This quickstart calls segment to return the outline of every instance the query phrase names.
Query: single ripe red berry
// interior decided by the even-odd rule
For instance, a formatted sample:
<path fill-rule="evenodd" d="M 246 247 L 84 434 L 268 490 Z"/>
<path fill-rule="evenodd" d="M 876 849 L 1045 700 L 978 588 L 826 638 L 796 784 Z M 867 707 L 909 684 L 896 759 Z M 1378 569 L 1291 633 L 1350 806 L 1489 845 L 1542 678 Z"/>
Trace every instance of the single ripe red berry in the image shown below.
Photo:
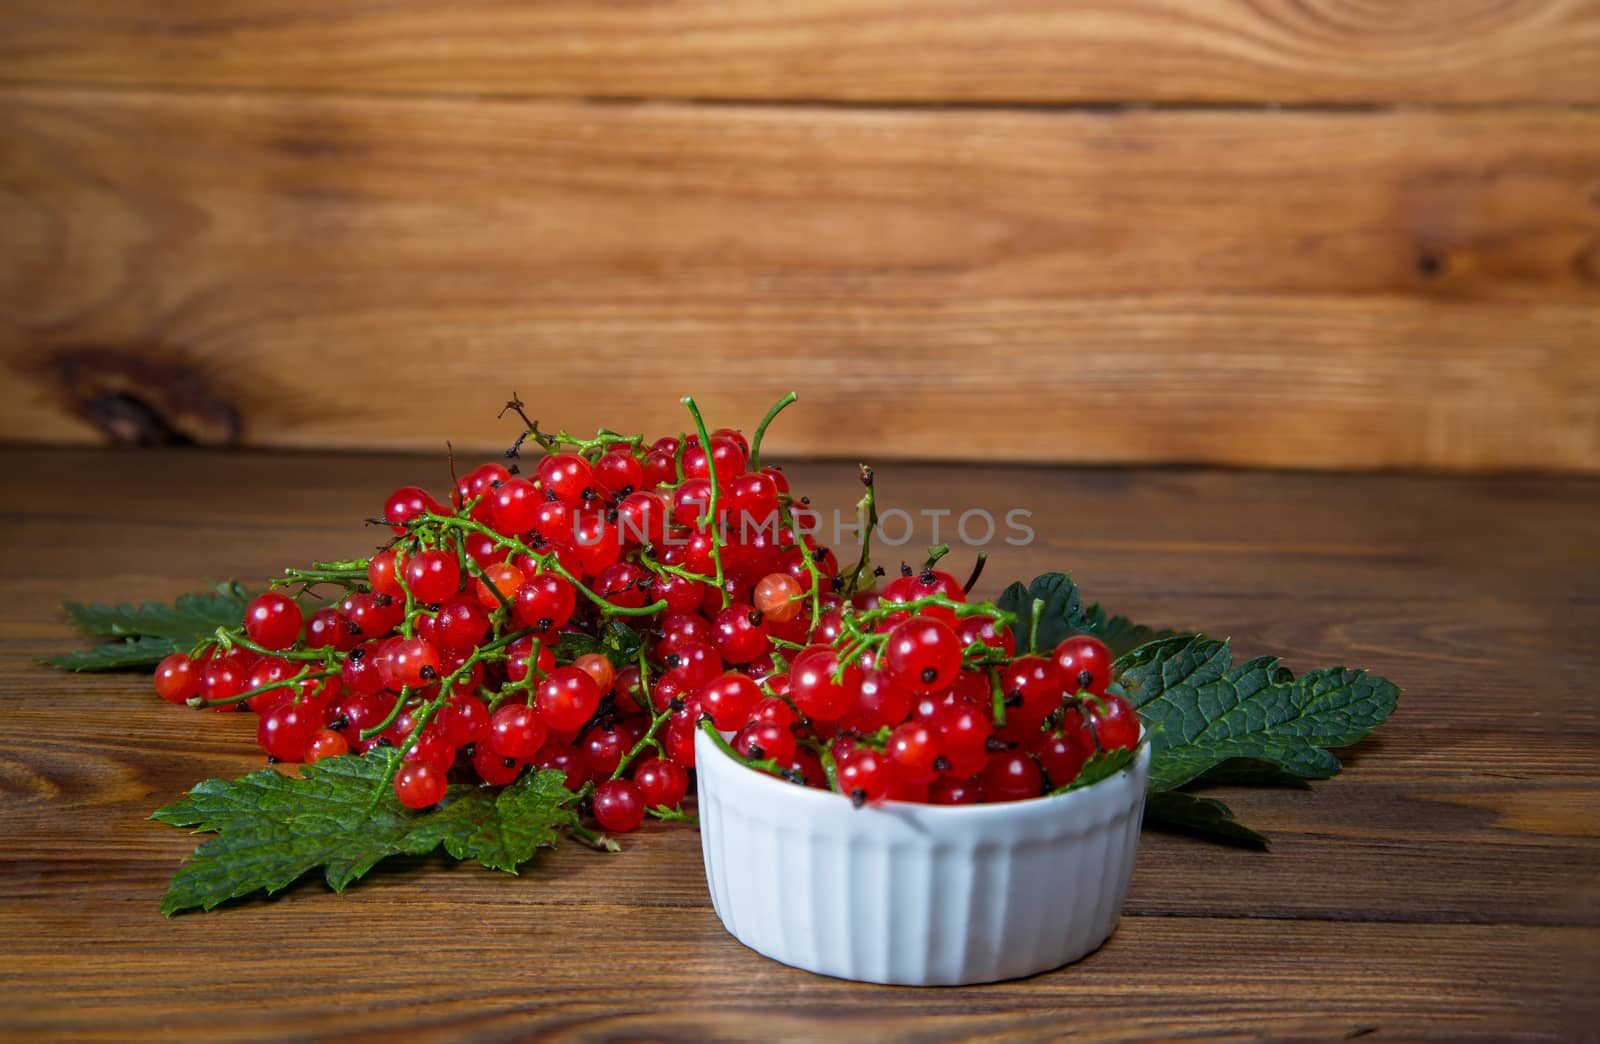
<path fill-rule="evenodd" d="M 885 800 L 888 796 L 891 781 L 888 762 L 884 756 L 869 748 L 861 747 L 852 750 L 838 760 L 836 774 L 839 790 L 851 799 L 852 803 L 858 808 L 867 803 Z"/>
<path fill-rule="evenodd" d="M 672 761 L 659 758 L 649 758 L 639 763 L 633 772 L 633 781 L 639 790 L 645 805 L 650 808 L 675 808 L 681 803 L 687 791 L 687 776 L 683 769 Z"/>
<path fill-rule="evenodd" d="M 592 470 L 587 460 L 578 454 L 569 451 L 545 456 L 539 463 L 537 471 L 539 481 L 543 488 L 560 500 L 575 506 L 583 503 L 587 495 L 592 497 L 594 481 Z"/>
<path fill-rule="evenodd" d="M 1069 785 L 1076 779 L 1087 760 L 1094 752 L 1093 740 L 1088 734 L 1079 730 L 1066 732 L 1058 731 L 1045 735 L 1036 752 L 1037 760 L 1052 786 L 1061 787 Z"/>
<path fill-rule="evenodd" d="M 433 549 L 423 551 L 411 558 L 405 565 L 405 577 L 415 601 L 425 604 L 438 604 L 455 594 L 460 587 L 461 573 L 459 561 L 456 555 L 442 550 Z"/>
<path fill-rule="evenodd" d="M 547 733 L 546 725 L 532 708 L 520 703 L 509 703 L 500 707 L 489 717 L 487 747 L 499 756 L 525 761 L 532 759 L 544 743 Z"/>
<path fill-rule="evenodd" d="M 793 662 L 790 675 L 789 695 L 801 713 L 818 722 L 838 721 L 855 707 L 861 683 L 861 670 L 852 663 L 840 674 L 837 654 L 829 647 Z"/>
<path fill-rule="evenodd" d="M 961 699 L 951 703 L 938 705 L 927 719 L 928 723 L 939 730 L 944 742 L 943 750 L 945 762 L 949 767 L 943 770 L 948 776 L 971 777 L 983 769 L 987 762 L 987 743 L 993 732 L 993 720 L 988 709 Z"/>
<path fill-rule="evenodd" d="M 940 805 L 961 805 L 977 803 L 979 795 L 979 787 L 975 780 L 956 777 L 943 776 L 929 786 L 928 803 Z"/>
<path fill-rule="evenodd" d="M 1002 802 L 1023 800 L 1040 796 L 1042 788 L 1042 777 L 1038 766 L 1028 754 L 1019 750 L 999 752 L 992 756 L 979 777 L 980 791 L 984 802 Z"/>
<path fill-rule="evenodd" d="M 535 639 L 530 635 L 517 640 L 507 647 L 508 658 L 505 664 L 507 678 L 511 681 L 520 683 L 526 679 L 531 670 L 543 677 L 555 670 L 556 666 L 554 651 L 548 641 L 539 641 L 536 661 L 534 655 Z"/>
<path fill-rule="evenodd" d="M 582 670 L 567 665 L 551 671 L 537 687 L 536 702 L 539 714 L 549 728 L 562 731 L 578 729 L 595 713 L 602 695 L 591 677 Z"/>
<path fill-rule="evenodd" d="M 957 622 L 956 632 L 964 648 L 976 642 L 1001 650 L 1008 656 L 1014 655 L 1016 646 L 1014 634 L 1009 627 L 997 626 L 995 619 L 979 615 L 962 618 Z"/>
<path fill-rule="evenodd" d="M 154 677 L 154 684 L 157 694 L 166 701 L 178 704 L 184 703 L 198 692 L 200 680 L 200 670 L 187 654 L 179 652 L 168 655 L 157 666 Z"/>
<path fill-rule="evenodd" d="M 589 731 L 583 738 L 581 750 L 583 758 L 590 772 L 596 777 L 610 777 L 631 745 L 631 740 L 628 734 L 620 728 L 597 727 Z"/>
<path fill-rule="evenodd" d="M 751 710 L 762 697 L 758 685 L 747 676 L 735 671 L 730 671 L 714 679 L 701 690 L 701 704 L 704 711 L 711 716 L 716 728 L 725 732 L 738 730 L 748 722 Z"/>
<path fill-rule="evenodd" d="M 403 564 L 400 553 L 392 549 L 386 549 L 376 553 L 369 561 L 367 570 L 369 586 L 373 594 L 394 597 L 404 597 L 397 575 Z"/>
<path fill-rule="evenodd" d="M 428 761 L 409 761 L 402 764 L 394 779 L 394 791 L 401 803 L 410 809 L 424 809 L 438 803 L 445 795 L 447 787 L 447 771 Z"/>
<path fill-rule="evenodd" d="M 279 703 L 263 713 L 259 719 L 257 732 L 259 745 L 269 756 L 288 762 L 301 762 L 320 723 L 306 708 L 290 703 Z"/>
<path fill-rule="evenodd" d="M 917 616 L 898 624 L 889 634 L 880 656 L 880 665 L 893 679 L 917 696 L 937 692 L 953 683 L 962 666 L 962 644 L 950 626 L 940 620 L 925 616 Z"/>
<path fill-rule="evenodd" d="M 517 477 L 503 483 L 493 490 L 489 497 L 491 526 L 498 532 L 508 536 L 524 533 L 533 528 L 540 506 L 544 500 L 538 489 L 528 479 Z"/>
<path fill-rule="evenodd" d="M 794 736 L 788 729 L 770 721 L 752 721 L 739 732 L 732 744 L 735 751 L 744 757 L 755 760 L 774 760 L 780 765 L 786 765 L 795 757 L 796 745 Z"/>
<path fill-rule="evenodd" d="M 1056 646 L 1053 656 L 1067 694 L 1071 696 L 1084 691 L 1098 696 L 1104 693 L 1111 680 L 1112 652 L 1102 641 L 1086 634 L 1066 638 Z"/>
<path fill-rule="evenodd" d="M 437 722 L 444 737 L 449 744 L 458 748 L 484 740 L 488 734 L 490 717 L 485 704 L 474 696 L 458 696 L 450 699 L 438 713 Z"/>
<path fill-rule="evenodd" d="M 386 500 L 383 518 L 389 522 L 394 532 L 403 534 L 406 530 L 406 524 L 417 516 L 426 513 L 443 514 L 445 509 L 429 494 L 416 486 L 405 486 L 394 491 Z"/>
<path fill-rule="evenodd" d="M 561 771 L 565 774 L 565 788 L 576 793 L 590 777 L 589 768 L 582 754 L 572 745 L 556 739 L 550 739 L 541 747 L 533 763 L 541 770 L 551 769 Z"/>
<path fill-rule="evenodd" d="M 998 680 L 1004 699 L 1008 717 L 1036 725 L 1060 705 L 1063 694 L 1061 676 L 1053 660 L 1044 657 L 1028 655 L 1017 658 L 1000 670 Z"/>
<path fill-rule="evenodd" d="M 421 688 L 439 679 L 440 657 L 435 645 L 420 637 L 409 638 L 394 640 L 382 665 L 385 681 L 388 687 L 398 689 L 404 687 Z"/>
<path fill-rule="evenodd" d="M 321 728 L 314 734 L 306 750 L 304 761 L 310 765 L 325 758 L 339 756 L 349 752 L 348 741 L 341 733 L 330 728 Z"/>
<path fill-rule="evenodd" d="M 520 622 L 541 631 L 553 631 L 567 623 L 576 608 L 576 590 L 569 581 L 556 573 L 541 573 L 530 578 L 517 589 L 513 606 L 515 614 Z"/>
<path fill-rule="evenodd" d="M 943 738 L 939 731 L 923 722 L 911 721 L 899 725 L 890 733 L 885 752 L 897 777 L 913 783 L 929 783 L 939 776 L 938 761 L 942 753 Z"/>
<path fill-rule="evenodd" d="M 473 758 L 473 766 L 478 775 L 485 783 L 496 786 L 506 785 L 514 781 L 520 774 L 527 762 L 494 753 L 487 744 L 479 744 L 476 749 Z"/>
<path fill-rule="evenodd" d="M 761 613 L 749 604 L 734 603 L 721 610 L 713 624 L 713 645 L 725 661 L 732 663 L 746 663 L 766 653 L 770 647 L 770 637 Z"/>
<path fill-rule="evenodd" d="M 268 649 L 280 650 L 290 648 L 299 636 L 303 618 L 302 611 L 292 598 L 278 591 L 269 591 L 255 597 L 246 607 L 244 622 L 246 632 L 252 641 Z"/>
<path fill-rule="evenodd" d="M 1131 749 L 1137 744 L 1140 730 L 1140 719 L 1136 710 L 1127 699 L 1114 694 L 1099 696 L 1097 706 L 1095 701 L 1088 701 L 1090 723 L 1101 750 Z"/>
<path fill-rule="evenodd" d="M 598 785 L 593 796 L 593 811 L 595 818 L 602 828 L 615 833 L 629 832 L 637 828 L 645 816 L 645 803 L 638 787 L 632 781 L 621 779 L 605 780 Z"/>
<path fill-rule="evenodd" d="M 613 499 L 624 497 L 641 488 L 644 480 L 643 466 L 628 447 L 619 445 L 602 455 L 592 467 L 592 475 L 595 486 Z"/>

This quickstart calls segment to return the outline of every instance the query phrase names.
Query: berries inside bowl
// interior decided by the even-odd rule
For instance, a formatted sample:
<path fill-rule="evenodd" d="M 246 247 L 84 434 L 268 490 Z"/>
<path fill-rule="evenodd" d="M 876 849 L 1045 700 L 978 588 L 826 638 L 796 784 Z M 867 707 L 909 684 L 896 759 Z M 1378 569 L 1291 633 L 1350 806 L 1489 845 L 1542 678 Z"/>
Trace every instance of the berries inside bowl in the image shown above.
<path fill-rule="evenodd" d="M 1116 924 L 1134 864 L 1149 762 L 1136 710 L 1112 685 L 1110 650 L 1093 636 L 1069 636 L 1046 654 L 1016 654 L 1012 615 L 990 604 L 968 603 L 953 577 L 930 568 L 889 586 L 877 599 L 832 609 L 783 672 L 756 679 L 730 673 L 701 692 L 704 721 L 695 742 L 703 852 L 714 907 L 730 932 L 757 951 L 800 968 L 856 980 L 907 985 L 954 985 L 1025 976 L 1076 960 L 1104 942 Z"/>

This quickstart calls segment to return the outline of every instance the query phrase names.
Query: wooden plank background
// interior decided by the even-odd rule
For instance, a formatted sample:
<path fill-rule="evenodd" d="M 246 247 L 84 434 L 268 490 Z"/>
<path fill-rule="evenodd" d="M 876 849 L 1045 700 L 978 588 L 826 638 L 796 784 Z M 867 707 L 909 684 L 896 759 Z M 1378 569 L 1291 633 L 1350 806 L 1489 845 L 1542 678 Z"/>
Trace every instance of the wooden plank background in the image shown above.
<path fill-rule="evenodd" d="M 625 3 L 507 3 L 502 0 L 458 0 L 447 5 L 380 0 L 11 0 L 0 13 L 0 76 L 7 80 L 597 97 L 960 102 L 1156 101 L 1193 103 L 1600 102 L 1600 2 L 1589 0 L 1085 0 L 1061 4 L 1019 0 L 648 0 Z"/>
<path fill-rule="evenodd" d="M 1600 469 L 1600 2 L 1160 3 L 1069 5 L 917 3 L 433 5 L 23 0 L 0 9 L 0 358 L 9 386 L 0 439 L 84 442 L 107 438 L 302 447 L 492 447 L 512 434 L 493 415 L 514 390 L 554 425 L 681 429 L 677 395 L 695 392 L 719 423 L 750 425 L 785 390 L 806 400 L 773 438 L 786 454 L 1351 468 Z"/>

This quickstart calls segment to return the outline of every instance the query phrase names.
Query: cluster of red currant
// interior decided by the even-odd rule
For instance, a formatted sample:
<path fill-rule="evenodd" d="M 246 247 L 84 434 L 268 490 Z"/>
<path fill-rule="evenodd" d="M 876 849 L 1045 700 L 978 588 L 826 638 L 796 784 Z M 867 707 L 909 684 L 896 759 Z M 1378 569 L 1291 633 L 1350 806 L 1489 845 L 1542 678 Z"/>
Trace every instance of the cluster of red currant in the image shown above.
<path fill-rule="evenodd" d="M 826 610 L 805 647 L 790 655 L 787 670 L 759 679 L 770 695 L 758 699 L 750 680 L 724 678 L 701 692 L 701 705 L 718 730 L 733 731 L 732 752 L 792 781 L 841 791 L 858 805 L 886 799 L 941 804 L 1013 801 L 1036 797 L 1072 783 L 1094 753 L 1135 748 L 1141 731 L 1137 712 L 1123 696 L 1108 692 L 1112 653 L 1094 636 L 1067 637 L 1048 655 L 1016 655 L 1012 615 L 986 603 L 966 603 L 964 589 L 951 574 L 929 567 Z"/>
<path fill-rule="evenodd" d="M 437 804 L 451 778 L 504 786 L 530 765 L 560 770 L 605 830 L 631 831 L 647 813 L 673 818 L 689 787 L 697 722 L 708 717 L 741 755 L 796 782 L 836 787 L 859 802 L 889 797 L 951 803 L 1031 797 L 1070 781 L 1091 752 L 1134 743 L 1138 717 L 1120 697 L 1106 694 L 1110 654 L 1094 639 L 1068 639 L 1052 657 L 1015 656 L 1010 615 L 986 603 L 967 604 L 961 583 L 931 566 L 877 590 L 865 551 L 850 571 L 811 536 L 805 499 L 793 497 L 782 471 L 759 464 L 761 439 L 777 405 L 750 441 L 732 428 L 708 432 L 691 400 L 696 432 L 654 441 L 603 431 L 590 440 L 530 428 L 511 455 L 531 440 L 543 452 L 531 475 L 491 462 L 460 479 L 448 506 L 414 486 L 393 492 L 380 519 L 396 534 L 373 558 L 294 569 L 249 604 L 242 626 L 159 664 L 154 686 L 167 701 L 257 713 L 260 747 L 279 762 L 311 761 L 388 744 L 401 749 L 393 790 L 412 809 Z M 306 614 L 301 604 L 328 584 L 344 588 L 343 596 Z"/>

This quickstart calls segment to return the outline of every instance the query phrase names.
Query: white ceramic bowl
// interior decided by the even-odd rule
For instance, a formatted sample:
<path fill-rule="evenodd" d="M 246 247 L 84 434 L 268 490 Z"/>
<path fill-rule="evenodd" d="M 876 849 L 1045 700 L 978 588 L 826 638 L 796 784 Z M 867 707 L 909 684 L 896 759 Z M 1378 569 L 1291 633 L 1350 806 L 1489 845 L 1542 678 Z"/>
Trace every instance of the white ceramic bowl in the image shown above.
<path fill-rule="evenodd" d="M 697 732 L 698 809 L 705 867 L 714 907 L 727 930 L 744 944 L 775 960 L 821 974 L 867 982 L 904 985 L 958 985 L 1016 978 L 1063 966 L 1095 950 L 1113 931 L 1126 896 L 1138 845 L 1150 755 L 1147 743 L 1128 767 L 1100 783 L 1061 795 L 1008 804 L 941 806 L 895 802 L 855 809 L 845 796 L 799 786 L 750 770 L 730 757 L 702 732 Z"/>

